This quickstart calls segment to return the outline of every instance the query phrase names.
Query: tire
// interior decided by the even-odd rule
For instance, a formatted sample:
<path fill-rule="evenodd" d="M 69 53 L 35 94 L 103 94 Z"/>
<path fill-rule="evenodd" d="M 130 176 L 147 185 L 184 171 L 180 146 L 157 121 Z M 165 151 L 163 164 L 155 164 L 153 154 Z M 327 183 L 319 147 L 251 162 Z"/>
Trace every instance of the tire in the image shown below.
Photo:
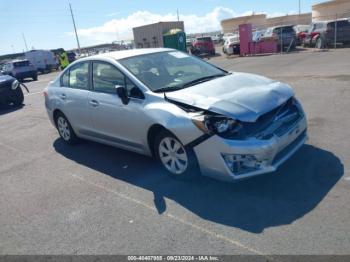
<path fill-rule="evenodd" d="M 171 133 L 169 131 L 163 130 L 156 136 L 154 145 L 154 149 L 155 155 L 160 164 L 168 175 L 174 179 L 183 180 L 189 180 L 197 177 L 199 173 L 199 169 L 197 160 L 194 152 L 192 148 L 188 148 L 184 146 L 178 138 L 177 138 Z"/>
<path fill-rule="evenodd" d="M 37 81 L 38 80 L 38 76 L 37 75 L 33 75 L 35 76 L 32 76 L 33 81 Z"/>
<path fill-rule="evenodd" d="M 14 106 L 18 107 L 22 105 L 24 101 L 24 96 L 22 91 L 19 85 L 16 90 L 12 91 L 11 97 L 10 99 Z"/>
<path fill-rule="evenodd" d="M 78 142 L 78 138 L 75 133 L 71 126 L 71 125 L 66 117 L 65 117 L 63 113 L 58 113 L 56 116 L 55 121 L 56 127 L 61 138 L 65 143 L 70 144 L 70 145 L 75 144 Z"/>
<path fill-rule="evenodd" d="M 318 38 L 317 38 L 315 46 L 316 48 L 320 49 L 324 48 L 324 44 L 322 38 L 320 37 Z"/>

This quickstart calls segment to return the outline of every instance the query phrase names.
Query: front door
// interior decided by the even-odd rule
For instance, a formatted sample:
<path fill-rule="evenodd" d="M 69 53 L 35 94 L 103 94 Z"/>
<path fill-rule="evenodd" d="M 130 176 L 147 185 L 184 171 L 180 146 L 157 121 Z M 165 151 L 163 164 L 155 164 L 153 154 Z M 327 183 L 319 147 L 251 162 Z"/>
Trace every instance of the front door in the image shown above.
<path fill-rule="evenodd" d="M 127 105 L 123 104 L 116 92 L 116 86 L 122 86 L 126 88 L 132 83 L 113 65 L 105 62 L 100 62 L 94 61 L 92 65 L 92 86 L 93 90 L 89 97 L 89 108 L 93 121 L 94 129 L 95 133 L 93 135 L 97 138 L 102 139 L 117 145 L 123 148 L 141 152 L 145 150 L 142 144 L 142 136 L 140 130 L 143 126 L 145 120 L 143 116 L 143 99 L 131 99 Z"/>

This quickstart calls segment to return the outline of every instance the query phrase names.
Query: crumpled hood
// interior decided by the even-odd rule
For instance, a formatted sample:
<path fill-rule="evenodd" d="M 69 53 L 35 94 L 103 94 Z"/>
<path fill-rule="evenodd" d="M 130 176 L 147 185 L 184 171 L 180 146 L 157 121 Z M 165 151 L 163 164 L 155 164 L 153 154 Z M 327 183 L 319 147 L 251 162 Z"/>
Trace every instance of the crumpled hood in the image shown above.
<path fill-rule="evenodd" d="M 289 85 L 260 76 L 251 74 L 234 72 L 233 74 L 206 82 L 187 88 L 165 94 L 168 99 L 227 116 L 242 121 L 249 122 L 253 122 L 261 115 L 270 111 L 283 103 L 295 94 Z"/>

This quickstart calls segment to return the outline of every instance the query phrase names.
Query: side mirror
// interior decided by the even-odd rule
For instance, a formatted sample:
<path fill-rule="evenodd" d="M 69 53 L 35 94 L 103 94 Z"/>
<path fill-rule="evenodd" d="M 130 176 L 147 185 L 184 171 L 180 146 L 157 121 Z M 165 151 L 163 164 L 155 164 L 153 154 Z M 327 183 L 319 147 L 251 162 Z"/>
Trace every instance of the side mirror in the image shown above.
<path fill-rule="evenodd" d="M 123 104 L 125 105 L 128 104 L 129 100 L 129 98 L 127 94 L 126 90 L 123 86 L 117 85 L 115 87 L 117 94 L 120 98 L 121 99 Z"/>

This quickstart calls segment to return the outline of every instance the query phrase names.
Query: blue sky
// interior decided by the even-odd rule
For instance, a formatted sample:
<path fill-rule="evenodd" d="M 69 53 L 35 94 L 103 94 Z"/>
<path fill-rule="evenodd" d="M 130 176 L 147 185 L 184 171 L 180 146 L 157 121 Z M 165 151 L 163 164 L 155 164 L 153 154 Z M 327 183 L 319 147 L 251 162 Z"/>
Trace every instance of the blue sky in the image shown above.
<path fill-rule="evenodd" d="M 0 0 L 0 7 L 2 22 L 0 49 L 0 54 L 20 52 L 25 49 L 22 33 L 25 35 L 29 49 L 33 47 L 37 49 L 46 49 L 62 47 L 66 49 L 77 47 L 73 32 L 73 28 L 69 10 L 69 1 L 72 5 L 82 46 L 96 44 L 116 40 L 132 38 L 131 27 L 161 20 L 171 20 L 176 18 L 176 9 L 179 9 L 180 19 L 185 21 L 186 31 L 191 32 L 209 31 L 213 29 L 219 29 L 219 21 L 224 18 L 246 14 L 253 11 L 257 13 L 263 12 L 273 16 L 296 13 L 298 12 L 298 0 L 286 0 L 282 1 L 262 0 L 233 1 L 225 0 L 187 0 L 165 1 L 157 0 L 153 1 L 139 0 L 106 0 L 92 1 L 74 0 L 66 1 L 38 0 L 26 1 L 16 0 L 8 1 Z M 301 12 L 310 12 L 312 4 L 323 2 L 316 0 L 301 0 Z"/>

